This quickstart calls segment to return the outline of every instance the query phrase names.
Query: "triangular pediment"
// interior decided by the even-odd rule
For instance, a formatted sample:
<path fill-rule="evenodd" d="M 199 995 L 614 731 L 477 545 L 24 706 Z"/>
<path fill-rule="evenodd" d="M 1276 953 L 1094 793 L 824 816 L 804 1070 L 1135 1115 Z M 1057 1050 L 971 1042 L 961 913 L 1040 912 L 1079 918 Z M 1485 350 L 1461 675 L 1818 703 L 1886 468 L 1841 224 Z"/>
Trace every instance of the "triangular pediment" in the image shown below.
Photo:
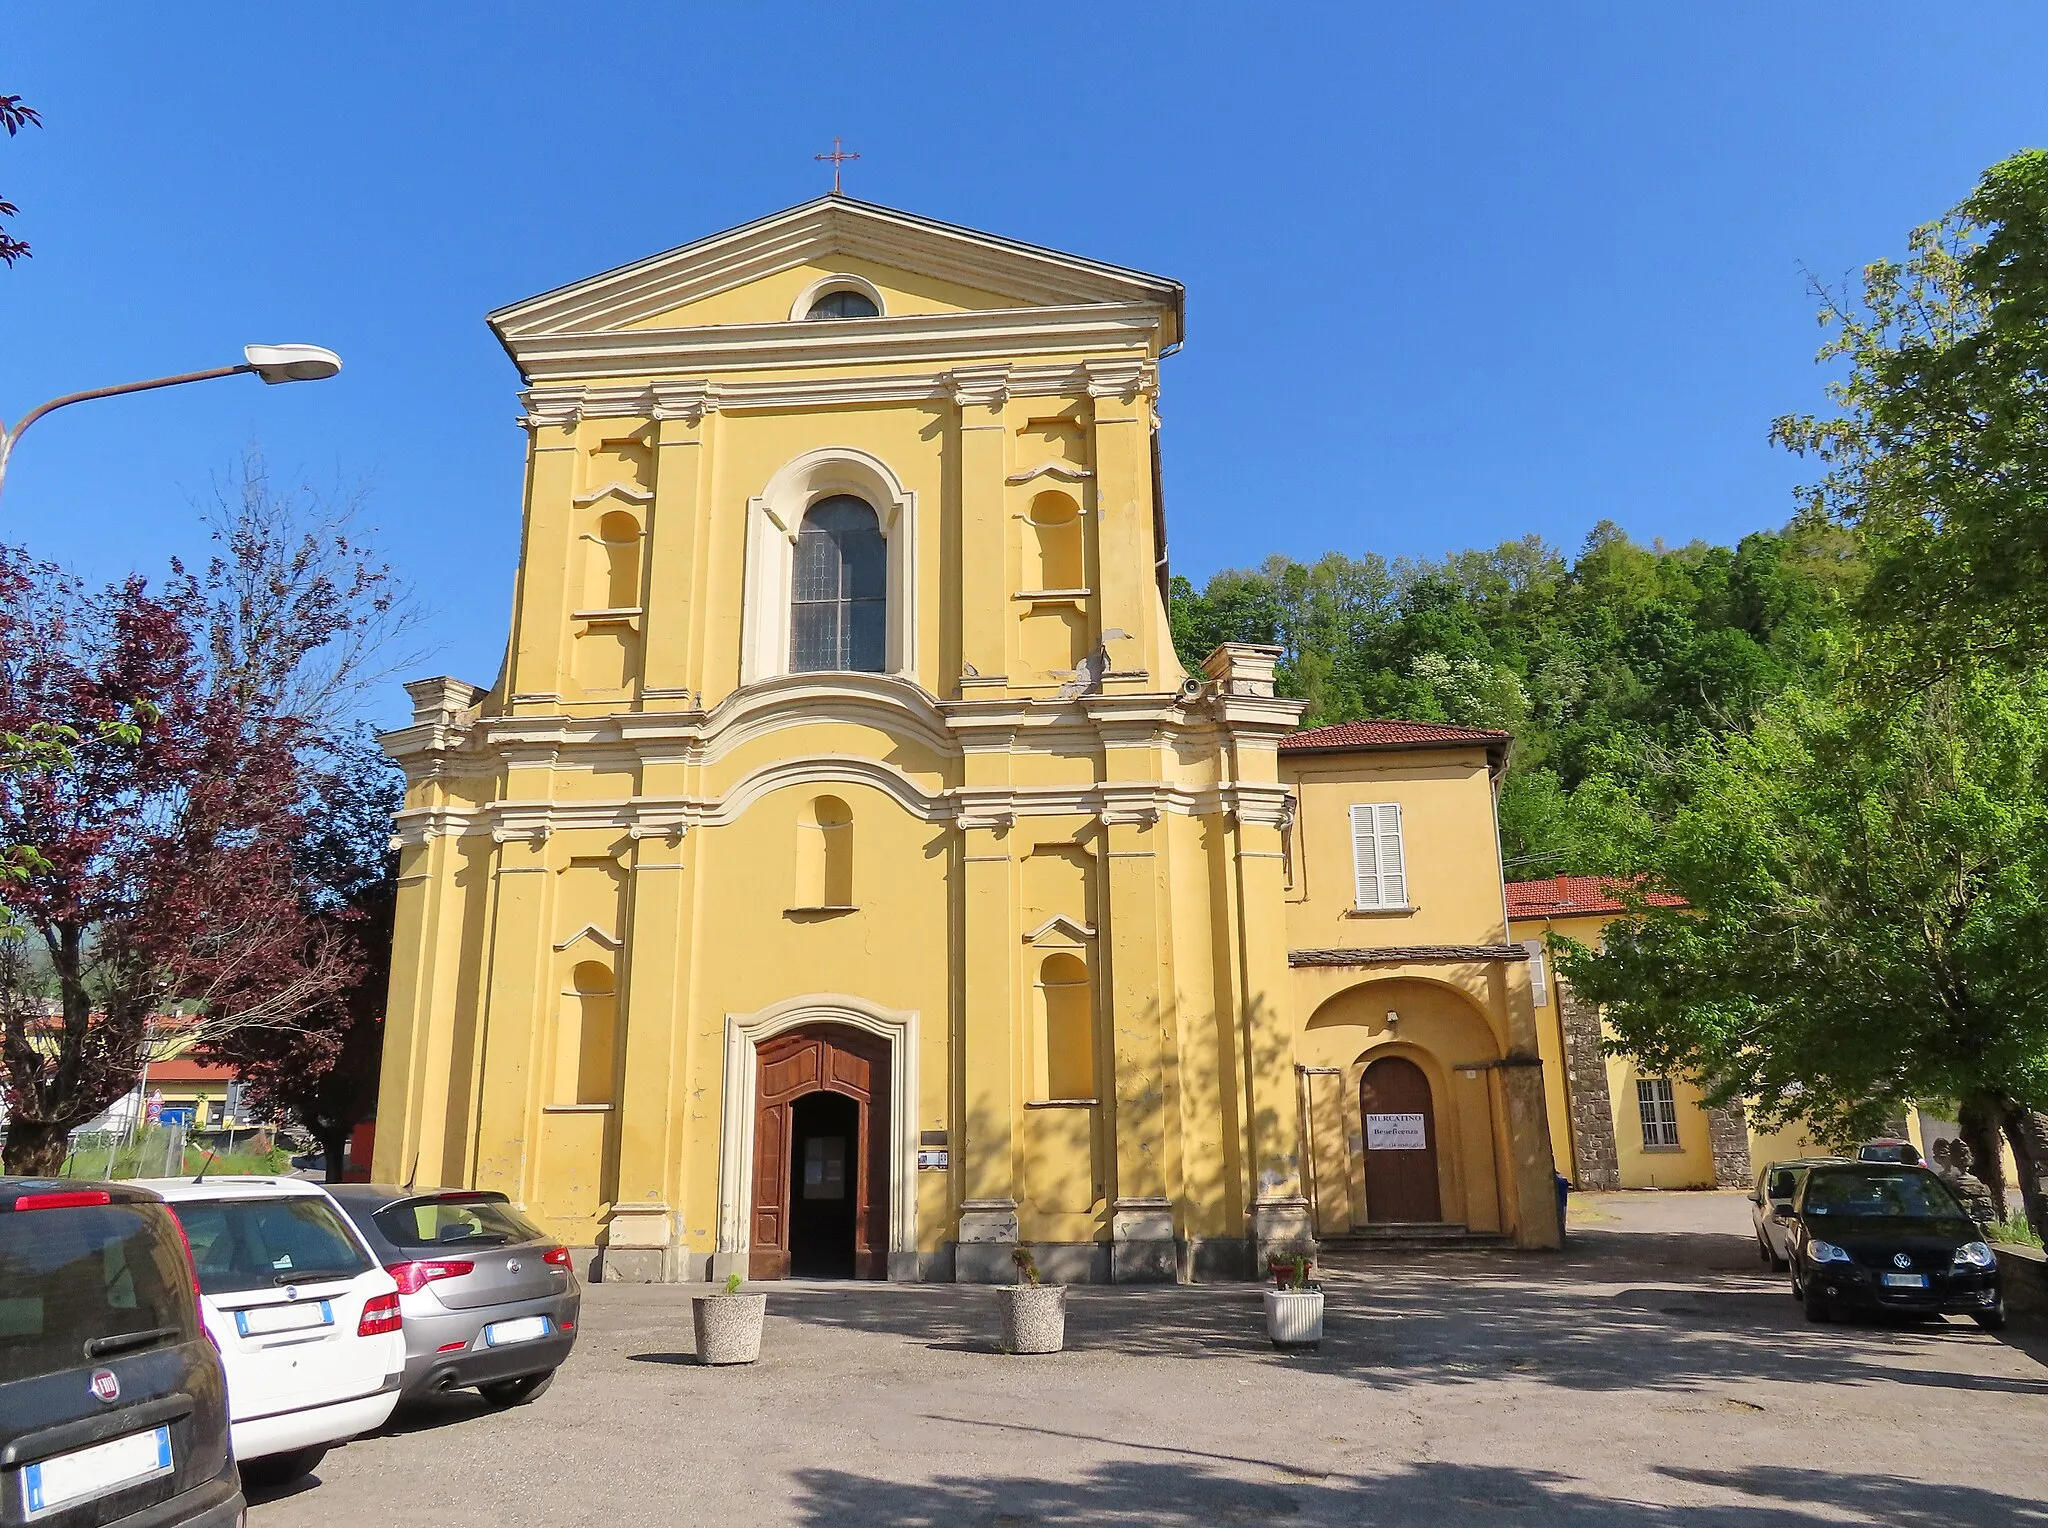
<path fill-rule="evenodd" d="M 1025 942 L 1037 948 L 1070 949 L 1084 948 L 1095 936 L 1095 929 L 1063 914 L 1054 914 L 1036 929 L 1025 935 Z"/>
<path fill-rule="evenodd" d="M 579 943 L 587 941 L 607 950 L 616 951 L 621 947 L 621 941 L 609 933 L 592 924 L 586 924 L 566 938 L 556 943 L 555 948 L 558 952 L 569 950 Z"/>
<path fill-rule="evenodd" d="M 829 196 L 504 307 L 489 315 L 492 326 L 517 357 L 524 341 L 653 329 L 686 329 L 789 321 L 791 304 L 811 282 L 842 272 L 870 283 L 884 295 L 883 318 L 836 321 L 869 325 L 948 312 L 1136 304 L 1162 309 L 1162 343 L 1179 340 L 1182 288 L 1168 279 L 838 196 Z"/>

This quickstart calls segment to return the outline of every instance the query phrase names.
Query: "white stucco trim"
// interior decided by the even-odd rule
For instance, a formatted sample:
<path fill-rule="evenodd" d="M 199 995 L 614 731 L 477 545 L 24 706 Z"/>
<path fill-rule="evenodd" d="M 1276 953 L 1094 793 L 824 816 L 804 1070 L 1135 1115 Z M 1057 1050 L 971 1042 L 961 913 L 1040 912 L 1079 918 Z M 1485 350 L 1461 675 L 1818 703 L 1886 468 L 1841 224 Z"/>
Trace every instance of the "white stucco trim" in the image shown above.
<path fill-rule="evenodd" d="M 886 672 L 914 682 L 917 670 L 916 551 L 917 497 L 879 457 L 853 447 L 824 447 L 801 454 L 779 468 L 759 494 L 748 501 L 746 562 L 742 617 L 741 681 L 744 686 L 789 674 L 790 592 L 794 545 L 804 515 L 813 503 L 836 494 L 852 494 L 868 502 L 876 511 L 887 547 L 887 625 Z"/>
<path fill-rule="evenodd" d="M 759 1043 L 782 1033 L 812 1023 L 839 1023 L 883 1039 L 890 1045 L 888 1267 L 890 1281 L 911 1282 L 917 1278 L 918 1013 L 885 1009 L 855 997 L 838 994 L 809 994 L 786 999 L 752 1013 L 727 1013 L 725 1027 L 717 1251 L 741 1257 L 750 1249 L 750 1215 Z"/>
<path fill-rule="evenodd" d="M 848 273 L 840 273 L 821 278 L 805 287 L 792 304 L 789 314 L 790 321 L 805 321 L 812 305 L 822 296 L 836 291 L 854 291 L 866 296 L 875 306 L 878 316 L 887 316 L 888 308 L 880 289 L 864 278 Z"/>

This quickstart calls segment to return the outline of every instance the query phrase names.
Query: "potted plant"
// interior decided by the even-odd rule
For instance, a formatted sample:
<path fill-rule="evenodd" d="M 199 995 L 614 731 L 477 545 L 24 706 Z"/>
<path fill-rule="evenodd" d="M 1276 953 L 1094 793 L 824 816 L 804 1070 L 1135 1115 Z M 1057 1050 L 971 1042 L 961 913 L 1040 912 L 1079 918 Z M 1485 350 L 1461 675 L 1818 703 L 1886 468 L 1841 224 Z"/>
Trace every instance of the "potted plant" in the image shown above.
<path fill-rule="evenodd" d="M 998 1287 L 1002 1351 L 1014 1354 L 1044 1354 L 1061 1352 L 1064 1341 L 1064 1287 L 1045 1283 L 1029 1248 L 1017 1247 L 1011 1255 L 1019 1274 L 1018 1284 Z"/>
<path fill-rule="evenodd" d="M 1262 1292 L 1269 1337 L 1277 1348 L 1311 1348 L 1319 1345 L 1323 1335 L 1324 1295 L 1320 1284 L 1310 1279 L 1311 1265 L 1308 1256 L 1297 1256 L 1291 1260 L 1285 1281 L 1278 1287 Z"/>
<path fill-rule="evenodd" d="M 720 1293 L 693 1297 L 692 1310 L 697 1360 L 704 1365 L 750 1364 L 759 1358 L 766 1304 L 766 1294 L 742 1294 L 743 1276 L 736 1272 L 728 1276 Z"/>

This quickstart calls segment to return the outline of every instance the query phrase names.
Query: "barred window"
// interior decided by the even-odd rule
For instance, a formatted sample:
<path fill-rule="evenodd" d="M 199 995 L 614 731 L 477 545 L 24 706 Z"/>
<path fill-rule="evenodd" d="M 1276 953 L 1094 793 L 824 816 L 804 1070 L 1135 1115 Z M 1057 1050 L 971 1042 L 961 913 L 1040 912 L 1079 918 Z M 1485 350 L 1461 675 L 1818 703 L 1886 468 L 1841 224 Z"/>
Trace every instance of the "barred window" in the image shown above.
<path fill-rule="evenodd" d="M 1679 1145 L 1678 1122 L 1673 1084 L 1668 1078 L 1637 1080 L 1638 1102 L 1644 1149 L 1674 1148 Z"/>
<path fill-rule="evenodd" d="M 823 294 L 812 303 L 806 315 L 809 320 L 879 317 L 879 309 L 871 298 L 861 291 L 842 289 Z"/>
<path fill-rule="evenodd" d="M 886 666 L 886 546 L 875 510 L 863 500 L 849 495 L 837 495 L 820 500 L 806 513 L 796 542 L 792 584 L 791 671 L 796 672 L 844 671 L 883 672 Z"/>

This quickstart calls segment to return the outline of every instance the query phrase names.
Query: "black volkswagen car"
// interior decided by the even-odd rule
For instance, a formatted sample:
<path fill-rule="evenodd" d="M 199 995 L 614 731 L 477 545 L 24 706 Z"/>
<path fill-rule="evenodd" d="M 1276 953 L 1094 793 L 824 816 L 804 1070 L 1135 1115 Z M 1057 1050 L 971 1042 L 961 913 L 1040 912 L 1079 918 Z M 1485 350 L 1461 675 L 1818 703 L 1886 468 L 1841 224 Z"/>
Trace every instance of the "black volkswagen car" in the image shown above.
<path fill-rule="evenodd" d="M 1807 1171 L 1794 1204 L 1789 1236 L 1792 1290 L 1811 1320 L 1826 1321 L 1838 1310 L 1856 1309 L 1918 1316 L 1967 1315 L 1988 1330 L 2004 1326 L 2005 1312 L 1997 1259 L 1958 1200 L 1935 1173 L 1922 1167 L 1888 1163 L 1858 1162 L 1814 1166 Z"/>
<path fill-rule="evenodd" d="M 0 1178 L 0 1526 L 34 1522 L 40 1528 L 78 1528 L 117 1523 L 124 1528 L 228 1528 L 243 1521 L 244 1500 L 231 1452 L 224 1369 L 199 1317 L 194 1269 L 180 1228 L 158 1195 L 122 1184 Z"/>

